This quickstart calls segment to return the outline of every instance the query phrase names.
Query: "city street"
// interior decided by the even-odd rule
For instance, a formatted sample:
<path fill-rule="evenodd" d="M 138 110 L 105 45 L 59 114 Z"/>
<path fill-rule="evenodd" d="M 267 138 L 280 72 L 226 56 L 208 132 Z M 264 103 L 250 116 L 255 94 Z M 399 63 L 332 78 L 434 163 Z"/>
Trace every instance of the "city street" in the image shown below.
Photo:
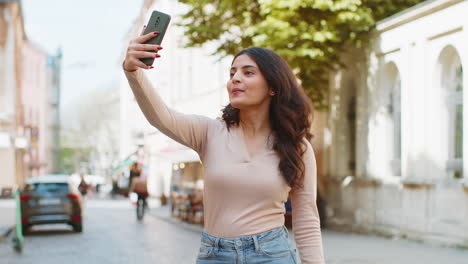
<path fill-rule="evenodd" d="M 48 225 L 34 227 L 29 235 L 25 237 L 25 247 L 21 256 L 17 255 L 11 248 L 4 245 L 0 248 L 1 264 L 14 264 L 41 263 L 46 260 L 48 264 L 77 263 L 100 263 L 104 264 L 119 263 L 193 263 L 197 253 L 199 234 L 179 227 L 154 217 L 146 217 L 142 223 L 137 222 L 133 208 L 128 200 L 113 201 L 89 200 L 86 204 L 86 210 L 84 218 L 83 234 L 73 233 L 68 225 Z M 3 208 L 1 213 L 3 217 Z"/>
<path fill-rule="evenodd" d="M 302 253 L 327 264 L 468 264 L 468 19 L 468 0 L 354 1 L 320 1 L 88 0 L 0 0 L 0 89 L 0 264 L 194 264 L 199 253 L 204 219 L 208 232 L 233 237 L 256 233 L 282 224 L 284 211 L 288 228 L 294 215 L 296 229 Z M 143 221 L 137 220 L 135 200 L 147 194 L 149 207 Z M 254 241 L 268 263 L 281 255 L 265 243 Z M 24 239 L 16 223 L 26 228 Z M 292 227 L 288 238 L 296 246 Z M 318 213 L 325 228 L 319 232 Z"/>
<path fill-rule="evenodd" d="M 150 263 L 176 264 L 183 263 L 194 263 L 198 250 L 201 227 L 182 223 L 178 220 L 170 217 L 167 209 L 150 208 L 150 212 L 141 223 L 137 222 L 132 206 L 128 200 L 87 200 L 83 234 L 73 233 L 67 225 L 51 225 L 35 227 L 25 239 L 25 248 L 21 255 L 14 252 L 9 243 L 0 243 L 0 264 L 59 263 L 137 263 L 141 264 Z M 448 263 L 455 264 L 466 264 L 468 259 L 468 250 L 434 247 L 416 242 L 400 240 L 391 240 L 379 237 L 348 234 L 324 230 L 323 237 L 325 254 L 328 264 L 413 264 L 417 263 L 432 264 Z M 4 227 L 13 221 L 14 213 L 13 200 L 0 200 L 0 226 Z"/>

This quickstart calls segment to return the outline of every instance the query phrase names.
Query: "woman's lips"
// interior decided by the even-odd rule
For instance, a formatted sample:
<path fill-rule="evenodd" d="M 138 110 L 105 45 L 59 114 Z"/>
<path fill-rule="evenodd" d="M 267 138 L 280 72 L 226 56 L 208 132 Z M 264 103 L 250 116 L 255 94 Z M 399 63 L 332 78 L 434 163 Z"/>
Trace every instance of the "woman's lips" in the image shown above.
<path fill-rule="evenodd" d="M 238 94 L 242 92 L 244 92 L 244 90 L 236 88 L 232 89 L 232 94 Z"/>

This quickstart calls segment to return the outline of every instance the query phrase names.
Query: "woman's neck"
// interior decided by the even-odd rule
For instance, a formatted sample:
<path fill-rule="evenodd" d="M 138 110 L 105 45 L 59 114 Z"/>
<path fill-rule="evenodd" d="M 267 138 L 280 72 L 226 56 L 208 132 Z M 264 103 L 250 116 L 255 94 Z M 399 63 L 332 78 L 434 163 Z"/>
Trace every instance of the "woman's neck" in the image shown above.
<path fill-rule="evenodd" d="M 271 127 L 269 117 L 269 109 L 262 111 L 255 110 L 257 111 L 249 111 L 245 110 L 240 112 L 240 125 L 243 130 L 244 135 L 250 136 L 254 136 L 264 134 L 269 134 L 271 131 Z"/>

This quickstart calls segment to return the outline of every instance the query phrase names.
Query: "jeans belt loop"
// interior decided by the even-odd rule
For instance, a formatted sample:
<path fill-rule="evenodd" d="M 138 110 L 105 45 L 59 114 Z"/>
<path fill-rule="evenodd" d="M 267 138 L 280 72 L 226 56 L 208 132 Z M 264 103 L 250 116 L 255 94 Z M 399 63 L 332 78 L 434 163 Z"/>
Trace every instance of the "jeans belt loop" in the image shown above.
<path fill-rule="evenodd" d="M 287 238 L 289 238 L 289 232 L 286 226 L 283 226 L 283 229 L 285 233 Z"/>
<path fill-rule="evenodd" d="M 252 236 L 254 241 L 255 251 L 258 252 L 260 251 L 260 249 L 258 241 L 257 235 L 254 235 Z"/>

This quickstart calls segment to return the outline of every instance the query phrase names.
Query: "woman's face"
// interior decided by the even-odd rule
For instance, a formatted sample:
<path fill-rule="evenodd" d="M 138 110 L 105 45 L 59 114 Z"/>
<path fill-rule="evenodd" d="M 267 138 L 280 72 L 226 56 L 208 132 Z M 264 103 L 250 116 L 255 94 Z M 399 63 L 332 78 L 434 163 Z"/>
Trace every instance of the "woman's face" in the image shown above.
<path fill-rule="evenodd" d="M 242 109 L 257 107 L 264 105 L 269 106 L 271 100 L 270 89 L 266 80 L 255 62 L 247 55 L 244 54 L 237 57 L 232 64 L 230 71 L 230 79 L 227 83 L 227 88 L 231 105 L 235 108 Z"/>

